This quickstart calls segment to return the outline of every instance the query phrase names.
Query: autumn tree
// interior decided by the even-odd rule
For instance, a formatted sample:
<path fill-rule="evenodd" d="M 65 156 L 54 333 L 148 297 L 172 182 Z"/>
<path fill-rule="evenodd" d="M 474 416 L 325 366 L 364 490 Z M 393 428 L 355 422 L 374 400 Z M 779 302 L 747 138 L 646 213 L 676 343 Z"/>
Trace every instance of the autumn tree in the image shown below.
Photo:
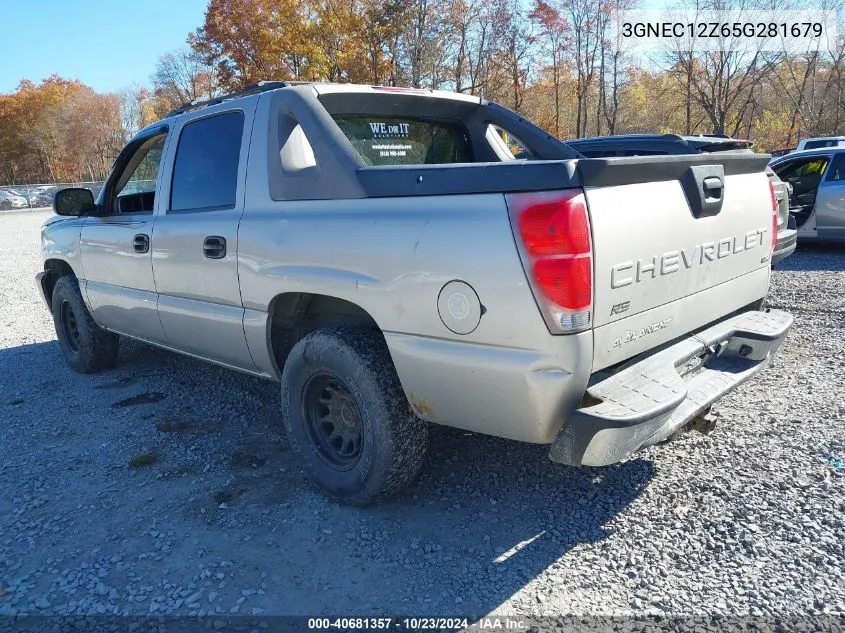
<path fill-rule="evenodd" d="M 215 66 L 220 83 L 227 88 L 236 89 L 261 80 L 310 79 L 318 78 L 308 69 L 315 52 L 312 42 L 312 9 L 310 5 L 296 0 L 210 0 L 202 26 L 188 37 L 189 45 L 201 55 L 206 64 Z"/>
<path fill-rule="evenodd" d="M 61 179 L 86 179 L 92 181 L 98 180 L 104 177 L 125 142 L 120 117 L 120 97 L 115 94 L 99 94 L 87 87 L 70 95 L 58 108 L 55 115 L 60 127 L 61 142 L 64 147 L 75 149 L 67 157 L 67 171 Z"/>
<path fill-rule="evenodd" d="M 442 88 L 447 80 L 448 57 L 448 27 L 444 18 L 449 13 L 451 5 L 450 0 L 406 0 L 406 9 L 403 13 L 404 22 L 398 40 L 394 61 L 397 71 L 398 83 L 415 88 Z"/>
<path fill-rule="evenodd" d="M 23 183 L 77 181 L 103 178 L 124 141 L 120 117 L 120 101 L 116 95 L 97 93 L 80 82 L 52 75 L 39 84 L 26 80 L 22 81 L 14 93 L 0 96 L 0 176 L 6 183 Z"/>
<path fill-rule="evenodd" d="M 554 117 L 553 133 L 559 137 L 561 132 L 561 111 L 560 104 L 562 75 L 564 71 L 563 64 L 564 53 L 568 47 L 569 40 L 568 36 L 569 28 L 569 23 L 560 10 L 544 0 L 535 0 L 534 6 L 530 13 L 530 18 L 537 23 L 539 30 L 539 40 L 542 44 L 544 54 L 550 65 L 553 91 Z"/>
<path fill-rule="evenodd" d="M 210 98 L 216 96 L 220 93 L 220 87 L 215 68 L 204 61 L 203 57 L 196 51 L 188 47 L 184 47 L 179 49 L 166 53 L 158 59 L 152 79 L 154 90 L 160 95 L 161 99 L 175 105 L 181 104 L 203 98 Z"/>
<path fill-rule="evenodd" d="M 532 22 L 518 0 L 495 0 L 493 7 L 494 17 L 494 38 L 497 43 L 495 66 L 497 71 L 495 84 L 488 90 L 488 94 L 519 113 L 523 113 L 525 92 L 531 75 L 532 67 L 536 53 L 534 49 L 536 40 Z"/>
<path fill-rule="evenodd" d="M 369 82 L 376 85 L 386 84 L 397 85 L 397 59 L 399 52 L 399 44 L 400 38 L 408 22 L 409 15 L 407 0 L 362 0 L 363 16 L 363 32 L 361 38 L 366 66 L 368 70 Z"/>

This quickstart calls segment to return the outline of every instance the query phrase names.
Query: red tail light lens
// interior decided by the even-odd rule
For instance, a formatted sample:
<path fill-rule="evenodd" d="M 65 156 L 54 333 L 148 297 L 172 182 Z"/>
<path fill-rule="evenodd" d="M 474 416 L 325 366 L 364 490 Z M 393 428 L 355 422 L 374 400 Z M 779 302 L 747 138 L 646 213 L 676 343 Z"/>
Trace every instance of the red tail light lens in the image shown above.
<path fill-rule="evenodd" d="M 773 183 L 769 180 L 769 184 L 772 206 L 772 241 L 771 243 L 773 251 L 775 249 L 778 235 L 778 204 Z"/>
<path fill-rule="evenodd" d="M 508 195 L 507 202 L 513 228 L 525 269 L 537 302 L 552 333 L 569 332 L 589 327 L 591 320 L 592 294 L 592 271 L 591 238 L 585 198 L 582 189 L 566 191 Z"/>
<path fill-rule="evenodd" d="M 586 208 L 583 201 L 583 195 L 576 195 L 566 200 L 558 200 L 539 203 L 526 208 L 518 217 L 520 235 L 527 250 L 532 256 L 551 255 L 574 255 L 590 253 L 589 230 L 586 220 Z"/>
<path fill-rule="evenodd" d="M 557 305 L 568 310 L 579 310 L 588 309 L 592 302 L 591 273 L 591 260 L 588 256 L 583 258 L 551 258 L 539 259 L 534 263 L 533 272 L 536 283 L 545 297 Z"/>

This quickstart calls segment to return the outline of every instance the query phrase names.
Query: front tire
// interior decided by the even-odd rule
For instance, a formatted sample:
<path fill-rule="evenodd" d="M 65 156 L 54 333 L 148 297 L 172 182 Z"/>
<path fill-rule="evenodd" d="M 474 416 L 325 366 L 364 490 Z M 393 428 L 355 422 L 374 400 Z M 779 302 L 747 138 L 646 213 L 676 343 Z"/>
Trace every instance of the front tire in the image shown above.
<path fill-rule="evenodd" d="M 384 341 L 379 333 L 361 328 L 333 328 L 314 331 L 302 338 L 293 348 L 287 358 L 282 375 L 282 413 L 289 442 L 301 460 L 304 471 L 313 484 L 329 497 L 342 503 L 363 506 L 389 497 L 411 482 L 418 474 L 425 460 L 428 442 L 428 427 L 413 414 L 400 384 Z"/>
<path fill-rule="evenodd" d="M 57 280 L 52 292 L 51 305 L 57 337 L 63 356 L 72 369 L 81 373 L 93 373 L 114 367 L 118 353 L 118 336 L 101 328 L 95 323 L 83 301 L 77 281 L 73 276 L 64 275 Z"/>

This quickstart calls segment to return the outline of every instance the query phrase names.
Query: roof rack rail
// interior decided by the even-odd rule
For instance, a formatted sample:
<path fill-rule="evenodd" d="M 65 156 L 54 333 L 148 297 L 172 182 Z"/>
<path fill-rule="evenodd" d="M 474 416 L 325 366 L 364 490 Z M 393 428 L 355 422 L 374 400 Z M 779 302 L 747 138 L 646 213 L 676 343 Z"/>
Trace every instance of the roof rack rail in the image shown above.
<path fill-rule="evenodd" d="M 261 81 L 250 85 L 239 91 L 223 95 L 206 100 L 200 101 L 195 100 L 181 105 L 167 114 L 165 118 L 174 116 L 203 107 L 219 104 L 224 101 L 247 96 L 281 88 L 305 82 L 273 81 Z"/>

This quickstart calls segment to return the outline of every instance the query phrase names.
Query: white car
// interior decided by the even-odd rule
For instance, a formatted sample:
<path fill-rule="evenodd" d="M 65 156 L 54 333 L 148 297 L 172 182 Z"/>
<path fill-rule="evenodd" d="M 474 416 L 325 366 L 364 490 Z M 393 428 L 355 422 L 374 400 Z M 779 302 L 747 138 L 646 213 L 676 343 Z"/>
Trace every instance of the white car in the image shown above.
<path fill-rule="evenodd" d="M 26 198 L 15 193 L 0 189 L 0 210 L 8 210 L 24 208 L 29 206 Z"/>
<path fill-rule="evenodd" d="M 845 145 L 845 137 L 841 136 L 834 136 L 832 137 L 819 137 L 803 139 L 798 144 L 796 151 L 842 146 Z"/>

